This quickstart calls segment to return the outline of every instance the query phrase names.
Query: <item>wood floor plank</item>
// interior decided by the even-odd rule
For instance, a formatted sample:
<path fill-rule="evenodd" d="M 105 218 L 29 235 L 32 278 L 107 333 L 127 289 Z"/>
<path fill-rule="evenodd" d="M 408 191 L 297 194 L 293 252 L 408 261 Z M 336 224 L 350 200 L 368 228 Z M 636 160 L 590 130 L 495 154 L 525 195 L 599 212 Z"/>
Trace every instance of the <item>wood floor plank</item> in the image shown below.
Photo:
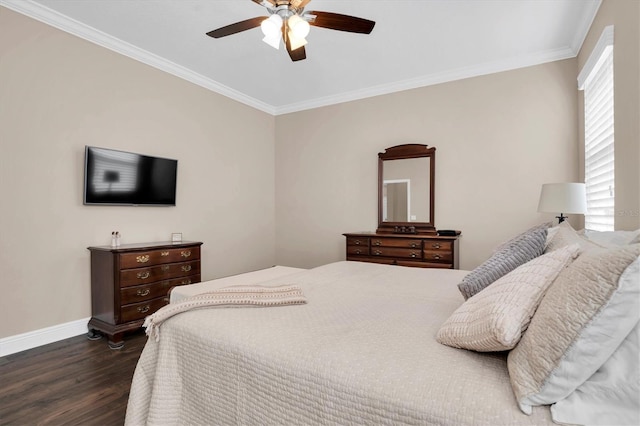
<path fill-rule="evenodd" d="M 90 341 L 84 336 L 78 336 L 30 350 L 0 358 L 0 425 L 123 425 L 133 372 L 146 341 L 146 335 L 141 331 L 126 335 L 124 348 L 120 350 L 110 350 L 105 339 Z"/>

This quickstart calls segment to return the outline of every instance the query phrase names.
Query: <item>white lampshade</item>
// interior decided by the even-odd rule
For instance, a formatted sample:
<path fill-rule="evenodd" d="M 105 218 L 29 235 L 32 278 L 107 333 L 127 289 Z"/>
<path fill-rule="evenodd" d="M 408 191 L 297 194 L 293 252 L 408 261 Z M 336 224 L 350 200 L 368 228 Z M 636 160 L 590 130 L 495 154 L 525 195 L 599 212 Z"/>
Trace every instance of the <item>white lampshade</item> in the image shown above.
<path fill-rule="evenodd" d="M 540 196 L 538 208 L 538 212 L 557 213 L 584 214 L 587 212 L 586 191 L 585 183 L 550 183 L 548 184 L 543 184 Z"/>
<path fill-rule="evenodd" d="M 291 30 L 288 33 L 290 45 L 291 45 L 291 50 L 295 50 L 307 44 L 307 40 L 305 38 L 301 38 L 297 37 L 293 34 Z"/>
<path fill-rule="evenodd" d="M 272 47 L 279 50 L 280 43 L 281 39 L 281 35 L 279 33 L 274 36 L 266 36 L 261 40 L 264 42 L 268 44 Z"/>
<path fill-rule="evenodd" d="M 310 31 L 310 27 L 309 23 L 298 15 L 294 13 L 288 20 L 288 26 L 291 32 L 296 38 L 300 39 L 304 39 L 308 35 Z"/>
<path fill-rule="evenodd" d="M 266 38 L 273 39 L 280 34 L 282 26 L 283 21 L 281 17 L 276 14 L 272 14 L 270 17 L 261 22 L 261 27 L 262 31 Z"/>

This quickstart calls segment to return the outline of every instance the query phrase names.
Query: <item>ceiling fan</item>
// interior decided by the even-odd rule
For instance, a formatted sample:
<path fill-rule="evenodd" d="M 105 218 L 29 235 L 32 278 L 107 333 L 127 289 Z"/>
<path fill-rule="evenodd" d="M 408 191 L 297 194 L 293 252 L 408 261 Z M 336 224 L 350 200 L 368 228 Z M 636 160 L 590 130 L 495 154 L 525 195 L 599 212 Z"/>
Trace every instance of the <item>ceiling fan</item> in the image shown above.
<path fill-rule="evenodd" d="M 250 0 L 266 8 L 269 13 L 269 17 L 260 16 L 231 24 L 211 31 L 205 34 L 214 38 L 221 38 L 260 26 L 264 35 L 263 41 L 278 50 L 282 39 L 292 61 L 299 61 L 307 58 L 304 46 L 308 43 L 305 38 L 310 30 L 310 25 L 320 27 L 348 32 L 368 34 L 373 30 L 376 22 L 365 19 L 336 13 L 316 11 L 304 12 L 304 8 L 312 0 Z"/>

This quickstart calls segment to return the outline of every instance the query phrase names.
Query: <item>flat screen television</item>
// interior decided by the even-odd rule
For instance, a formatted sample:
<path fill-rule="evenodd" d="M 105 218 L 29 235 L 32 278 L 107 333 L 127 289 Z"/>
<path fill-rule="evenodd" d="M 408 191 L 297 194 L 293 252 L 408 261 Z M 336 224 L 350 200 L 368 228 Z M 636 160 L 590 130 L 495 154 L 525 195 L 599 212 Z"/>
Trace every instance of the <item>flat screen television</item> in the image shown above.
<path fill-rule="evenodd" d="M 84 194 L 83 203 L 87 205 L 135 205 L 176 206 L 177 160 L 157 157 L 97 147 L 85 146 Z"/>

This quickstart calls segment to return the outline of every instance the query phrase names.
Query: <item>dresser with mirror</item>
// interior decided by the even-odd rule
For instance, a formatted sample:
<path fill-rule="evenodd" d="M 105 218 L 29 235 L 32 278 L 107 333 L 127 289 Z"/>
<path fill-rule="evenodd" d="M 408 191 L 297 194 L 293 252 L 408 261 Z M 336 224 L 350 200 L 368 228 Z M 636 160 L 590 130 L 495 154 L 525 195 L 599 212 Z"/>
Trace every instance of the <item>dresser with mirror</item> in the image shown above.
<path fill-rule="evenodd" d="M 416 267 L 459 269 L 459 242 L 460 230 L 436 230 L 434 217 L 435 207 L 435 148 L 420 144 L 405 144 L 388 148 L 383 152 L 378 154 L 378 226 L 375 232 L 356 232 L 343 234 L 346 238 L 346 260 L 391 264 Z"/>

